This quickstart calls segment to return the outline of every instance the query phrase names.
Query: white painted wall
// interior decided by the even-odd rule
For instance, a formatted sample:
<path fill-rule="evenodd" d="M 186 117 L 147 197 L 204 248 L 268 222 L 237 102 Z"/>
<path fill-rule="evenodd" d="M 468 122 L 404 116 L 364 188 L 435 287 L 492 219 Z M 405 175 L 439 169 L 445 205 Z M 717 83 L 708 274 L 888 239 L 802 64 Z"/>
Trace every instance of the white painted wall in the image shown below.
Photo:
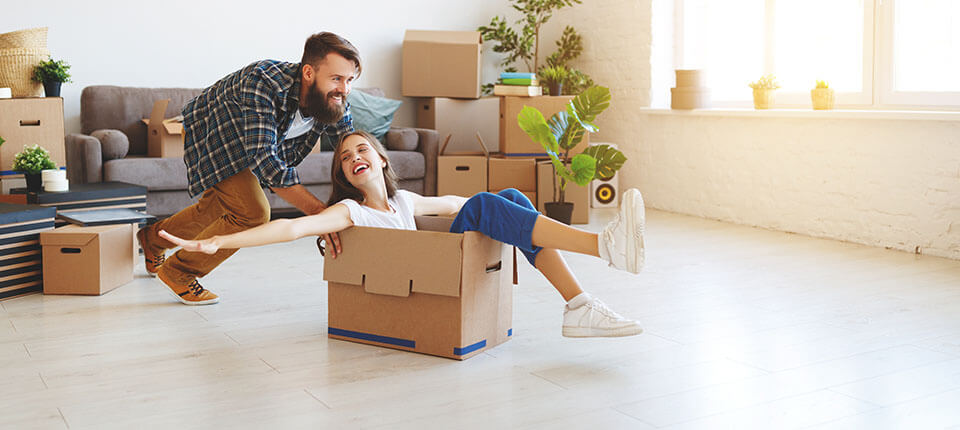
<path fill-rule="evenodd" d="M 311 34 L 321 31 L 332 31 L 348 39 L 360 50 L 364 63 L 364 73 L 355 85 L 382 87 L 388 97 L 400 99 L 400 67 L 402 39 L 405 29 L 474 30 L 495 15 L 507 11 L 507 1 L 476 1 L 408 0 L 404 1 L 362 0 L 343 2 L 297 0 L 280 2 L 244 0 L 225 1 L 171 0 L 155 3 L 112 0 L 47 0 L 41 7 L 35 2 L 6 2 L 0 12 L 0 33 L 39 26 L 49 27 L 48 43 L 54 58 L 67 60 L 72 66 L 73 82 L 64 86 L 66 133 L 79 132 L 79 99 L 82 88 L 91 85 L 111 85 L 157 87 L 204 87 L 251 62 L 267 58 L 289 61 L 300 61 L 304 40 Z M 408 100 L 397 114 L 396 124 L 411 126 L 414 122 L 413 103 Z M 484 77 L 491 82 L 499 73 L 493 67 L 495 55 L 487 55 Z"/>

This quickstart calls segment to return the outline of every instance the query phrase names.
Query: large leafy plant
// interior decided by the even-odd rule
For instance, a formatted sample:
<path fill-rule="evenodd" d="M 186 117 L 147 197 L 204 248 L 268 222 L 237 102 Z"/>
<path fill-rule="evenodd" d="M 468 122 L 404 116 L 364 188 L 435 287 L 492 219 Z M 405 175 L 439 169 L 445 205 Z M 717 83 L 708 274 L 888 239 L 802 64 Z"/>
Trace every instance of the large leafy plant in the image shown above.
<path fill-rule="evenodd" d="M 518 31 L 510 26 L 506 18 L 498 16 L 493 17 L 488 25 L 477 28 L 484 40 L 497 42 L 492 51 L 506 55 L 501 62 L 505 72 L 518 72 L 517 65 L 524 65 L 527 72 L 534 72 L 540 74 L 543 69 L 540 64 L 540 32 L 543 25 L 547 23 L 556 11 L 577 4 L 581 4 L 582 0 L 510 0 L 511 7 L 522 15 L 514 24 L 522 25 Z M 593 85 L 592 80 L 585 74 L 570 67 L 569 62 L 577 58 L 583 51 L 582 38 L 572 26 L 566 26 L 560 39 L 556 41 L 556 51 L 547 57 L 545 61 L 547 67 L 562 67 L 568 72 L 562 83 L 569 93 L 576 94 Z M 488 84 L 483 86 L 485 94 L 492 89 L 493 84 Z"/>
<path fill-rule="evenodd" d="M 607 145 L 596 145 L 588 147 L 581 153 L 571 157 L 571 153 L 583 140 L 585 134 L 600 131 L 594 123 L 597 116 L 609 107 L 611 96 L 608 87 L 594 86 L 584 91 L 568 103 L 566 110 L 556 113 L 547 120 L 538 109 L 525 105 L 518 115 L 518 124 L 531 138 L 545 149 L 554 167 L 554 201 L 565 202 L 565 187 L 570 181 L 584 187 L 593 179 L 609 178 L 622 167 L 626 159 L 622 152 Z"/>

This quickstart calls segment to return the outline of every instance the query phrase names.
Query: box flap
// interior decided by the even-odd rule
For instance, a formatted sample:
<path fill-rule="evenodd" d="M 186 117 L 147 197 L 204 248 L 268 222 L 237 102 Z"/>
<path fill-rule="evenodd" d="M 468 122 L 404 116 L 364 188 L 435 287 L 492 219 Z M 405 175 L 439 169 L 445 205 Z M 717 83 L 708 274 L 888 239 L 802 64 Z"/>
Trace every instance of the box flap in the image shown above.
<path fill-rule="evenodd" d="M 343 252 L 335 259 L 328 253 L 324 260 L 324 277 L 326 281 L 362 286 L 367 293 L 406 297 L 412 292 L 458 297 L 460 293 L 461 253 L 462 235 L 443 232 L 402 230 L 367 227 L 352 227 L 340 233 Z"/>
<path fill-rule="evenodd" d="M 174 118 L 169 120 L 163 120 L 163 126 L 165 130 L 168 134 L 175 135 L 182 134 L 183 130 L 183 126 L 182 122 L 177 122 Z"/>
<path fill-rule="evenodd" d="M 152 124 L 157 125 L 162 123 L 164 119 L 165 112 L 169 103 L 169 99 L 165 99 L 161 100 L 156 100 L 153 106 L 149 120 L 151 121 L 147 122 L 148 128 Z"/>
<path fill-rule="evenodd" d="M 439 150 L 438 155 L 482 155 L 488 158 L 490 157 L 489 151 L 488 151 L 479 131 L 477 131 L 476 134 L 477 143 L 482 152 L 459 153 L 453 154 L 445 154 L 445 150 L 450 142 L 453 136 L 452 134 L 448 134 L 445 139 Z"/>
<path fill-rule="evenodd" d="M 81 228 L 71 225 L 52 230 L 54 231 L 41 232 L 40 237 L 40 244 L 43 246 L 61 246 L 84 247 L 97 238 L 102 228 L 97 227 L 87 228 Z"/>
<path fill-rule="evenodd" d="M 476 31 L 445 31 L 423 30 L 405 30 L 404 42 L 410 41 L 415 42 L 445 43 L 454 44 L 482 44 L 481 34 Z"/>

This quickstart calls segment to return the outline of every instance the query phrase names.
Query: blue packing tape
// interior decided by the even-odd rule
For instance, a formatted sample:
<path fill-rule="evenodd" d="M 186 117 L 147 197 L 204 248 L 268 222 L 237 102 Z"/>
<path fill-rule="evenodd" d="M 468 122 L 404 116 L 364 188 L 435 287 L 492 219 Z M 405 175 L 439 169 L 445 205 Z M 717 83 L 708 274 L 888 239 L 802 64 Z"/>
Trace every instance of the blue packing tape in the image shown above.
<path fill-rule="evenodd" d="M 410 348 L 415 348 L 415 341 L 411 340 L 390 337 L 371 334 L 335 328 L 333 327 L 328 327 L 328 333 L 334 335 L 358 339 L 372 341 L 387 344 Z"/>

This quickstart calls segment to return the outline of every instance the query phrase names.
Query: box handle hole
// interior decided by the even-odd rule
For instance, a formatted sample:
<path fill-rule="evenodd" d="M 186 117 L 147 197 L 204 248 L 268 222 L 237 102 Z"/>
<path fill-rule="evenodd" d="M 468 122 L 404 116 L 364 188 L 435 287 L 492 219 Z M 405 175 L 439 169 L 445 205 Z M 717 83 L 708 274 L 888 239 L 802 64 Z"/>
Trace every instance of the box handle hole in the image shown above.
<path fill-rule="evenodd" d="M 77 254 L 81 253 L 81 249 L 79 248 L 60 248 L 61 253 L 66 254 Z"/>
<path fill-rule="evenodd" d="M 20 126 L 40 126 L 40 120 L 19 120 Z"/>
<path fill-rule="evenodd" d="M 495 272 L 501 270 L 502 266 L 502 261 L 499 261 L 495 264 L 487 267 L 485 271 L 486 273 L 490 273 Z"/>
<path fill-rule="evenodd" d="M 466 171 L 470 170 L 470 167 L 468 166 L 456 166 L 455 169 L 457 171 Z"/>

